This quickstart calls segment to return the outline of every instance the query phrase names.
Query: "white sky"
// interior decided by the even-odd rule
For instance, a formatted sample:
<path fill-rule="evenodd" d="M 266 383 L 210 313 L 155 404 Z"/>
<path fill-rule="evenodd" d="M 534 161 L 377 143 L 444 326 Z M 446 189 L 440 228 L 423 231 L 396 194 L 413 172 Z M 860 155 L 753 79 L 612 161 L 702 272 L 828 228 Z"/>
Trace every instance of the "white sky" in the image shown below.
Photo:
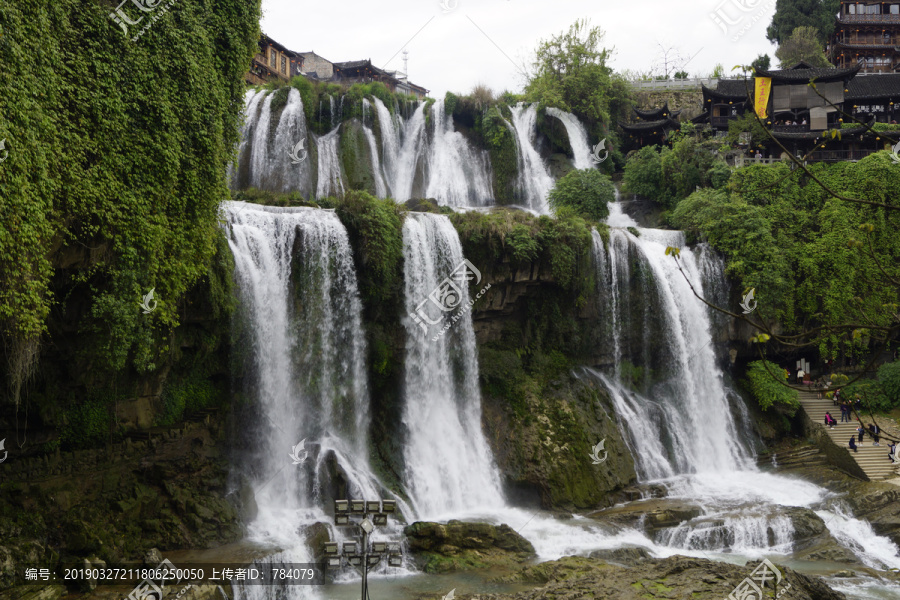
<path fill-rule="evenodd" d="M 578 18 L 587 18 L 606 32 L 605 46 L 615 48 L 611 64 L 616 69 L 650 70 L 659 60 L 659 43 L 674 48 L 687 58 L 696 55 L 685 68 L 693 76 L 708 76 L 718 62 L 724 65 L 728 73 L 735 64 L 749 64 L 759 53 L 769 53 L 775 67 L 774 47 L 764 36 L 773 14 L 776 0 L 702 0 L 676 3 L 659 0 L 638 0 L 611 2 L 606 0 L 392 0 L 377 2 L 370 0 L 319 0 L 315 2 L 291 0 L 263 0 L 262 31 L 294 51 L 313 51 L 332 62 L 371 59 L 376 66 L 393 70 L 403 70 L 401 48 L 408 48 L 410 81 L 431 90 L 430 97 L 442 97 L 446 91 L 467 92 L 480 82 L 496 91 L 522 91 L 523 77 L 509 59 L 521 65 L 529 62 L 539 41 L 565 30 Z M 715 13 L 729 24 L 727 35 L 711 16 Z"/>

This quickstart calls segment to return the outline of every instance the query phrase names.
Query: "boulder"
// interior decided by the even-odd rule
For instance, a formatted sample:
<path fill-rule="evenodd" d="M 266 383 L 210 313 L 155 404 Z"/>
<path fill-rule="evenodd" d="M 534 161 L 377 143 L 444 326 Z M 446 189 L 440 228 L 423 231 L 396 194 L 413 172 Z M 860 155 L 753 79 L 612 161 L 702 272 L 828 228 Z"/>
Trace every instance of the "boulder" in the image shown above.
<path fill-rule="evenodd" d="M 498 566 L 513 566 L 535 556 L 535 551 L 531 543 L 505 524 L 499 526 L 483 523 L 471 523 L 452 520 L 445 524 L 430 522 L 416 522 L 403 529 L 408 541 L 410 551 L 421 568 L 427 572 L 444 572 L 477 569 Z"/>
<path fill-rule="evenodd" d="M 702 559 L 675 556 L 664 559 L 649 559 L 627 566 L 620 566 L 582 557 L 569 557 L 520 570 L 519 579 L 505 579 L 527 583 L 541 580 L 542 586 L 515 594 L 478 594 L 479 600 L 538 600 L 550 598 L 575 600 L 583 598 L 627 600 L 690 598 L 694 600 L 720 600 L 728 597 L 744 579 L 750 575 L 759 563 L 754 561 L 742 566 Z M 786 567 L 776 565 L 782 578 L 777 590 L 792 600 L 847 600 L 844 595 L 831 589 L 821 578 L 798 573 Z M 771 579 L 767 585 L 768 597 L 775 597 Z"/>

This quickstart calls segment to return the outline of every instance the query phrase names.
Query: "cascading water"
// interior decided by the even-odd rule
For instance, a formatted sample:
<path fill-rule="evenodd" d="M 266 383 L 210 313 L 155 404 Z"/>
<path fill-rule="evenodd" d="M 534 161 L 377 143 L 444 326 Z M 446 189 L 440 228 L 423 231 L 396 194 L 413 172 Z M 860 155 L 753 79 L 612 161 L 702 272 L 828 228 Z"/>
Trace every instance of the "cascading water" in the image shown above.
<path fill-rule="evenodd" d="M 632 429 L 632 449 L 641 478 L 652 479 L 692 472 L 715 472 L 750 467 L 751 456 L 733 415 L 722 373 L 716 366 L 708 309 L 692 294 L 691 283 L 701 294 L 703 287 L 699 258 L 688 247 L 681 250 L 680 265 L 664 253 L 667 246 L 684 247 L 682 232 L 642 229 L 637 237 L 622 226 L 636 228 L 637 224 L 621 212 L 621 204 L 615 202 L 611 207 L 609 249 L 604 249 L 602 241 L 595 236 L 594 250 L 598 257 L 599 281 L 608 282 L 609 288 L 600 292 L 608 301 L 612 323 L 607 345 L 620 353 L 633 348 L 636 352 L 617 356 L 617 369 L 621 369 L 622 359 L 644 363 L 645 371 L 665 372 L 669 377 L 654 384 L 650 396 L 629 390 L 614 380 L 606 379 L 624 422 Z M 640 339 L 628 340 L 626 336 L 634 337 L 635 330 L 640 330 Z M 638 446 L 647 443 L 653 444 L 650 449 Z M 641 272 L 633 276 L 633 269 Z"/>
<path fill-rule="evenodd" d="M 425 120 L 425 104 L 420 104 L 408 121 L 403 124 L 402 135 L 402 141 L 398 149 L 397 157 L 387 181 L 389 182 L 391 196 L 397 201 L 404 202 L 413 197 L 417 173 L 419 169 L 424 146 Z"/>
<path fill-rule="evenodd" d="M 400 144 L 400 123 L 395 122 L 395 118 L 380 99 L 374 97 L 374 102 L 382 141 L 383 153 L 382 163 L 383 167 L 382 173 L 390 193 L 393 189 L 395 184 L 393 177 L 398 159 Z"/>
<path fill-rule="evenodd" d="M 621 202 L 610 205 L 608 246 L 595 231 L 594 250 L 605 324 L 602 344 L 613 351 L 613 366 L 607 374 L 588 369 L 589 375 L 602 381 L 612 398 L 642 481 L 661 481 L 668 489 L 668 497 L 696 504 L 702 511 L 698 517 L 656 533 L 654 553 L 666 547 L 690 551 L 732 553 L 748 557 L 791 553 L 796 532 L 792 521 L 784 513 L 784 507 L 822 508 L 829 506 L 828 491 L 813 484 L 760 471 L 752 459 L 749 416 L 743 403 L 727 386 L 714 354 L 710 310 L 694 295 L 688 280 L 699 294 L 722 303 L 728 296 L 722 285 L 723 261 L 707 248 L 687 249 L 682 233 L 642 228 L 623 212 Z M 872 533 L 868 523 L 821 509 L 817 512 L 837 540 L 860 555 L 861 547 L 879 557 L 868 565 L 880 568 L 900 565 L 896 546 Z M 679 262 L 664 253 L 668 246 L 680 247 Z"/>
<path fill-rule="evenodd" d="M 311 190 L 311 162 L 308 157 L 308 134 L 302 101 L 299 91 L 291 87 L 289 92 L 287 102 L 281 114 L 276 131 L 272 153 L 267 162 L 265 176 L 268 189 L 287 192 L 297 190 L 305 197 L 309 197 Z M 304 140 L 307 141 L 293 154 L 294 148 Z"/>
<path fill-rule="evenodd" d="M 594 164 L 591 158 L 592 155 L 591 148 L 588 142 L 588 137 L 583 125 L 573 114 L 553 107 L 548 107 L 545 113 L 560 120 L 565 127 L 573 153 L 574 159 L 574 167 L 579 170 L 593 168 Z"/>
<path fill-rule="evenodd" d="M 473 150 L 461 133 L 454 130 L 452 116 L 446 113 L 444 100 L 438 100 L 431 106 L 433 127 L 430 145 L 428 163 L 428 182 L 425 197 L 434 198 L 442 205 L 459 207 L 488 205 L 493 197 L 488 152 Z"/>
<path fill-rule="evenodd" d="M 244 337 L 248 397 L 254 402 L 256 423 L 244 423 L 253 428 L 258 445 L 246 455 L 243 469 L 251 479 L 259 515 L 249 527 L 249 538 L 279 551 L 266 558 L 266 562 L 310 563 L 313 557 L 303 535 L 306 525 L 331 522 L 322 508 L 333 498 L 325 495 L 341 487 L 345 496 L 367 498 L 392 497 L 372 474 L 366 454 L 369 400 L 366 378 L 362 309 L 350 245 L 344 227 L 333 212 L 304 208 L 273 208 L 228 201 L 224 207 L 241 306 L 238 328 Z M 297 465 L 289 454 L 302 439 L 309 455 Z M 312 593 L 307 586 L 287 586 L 287 597 L 303 598 Z M 263 586 L 243 586 L 242 597 L 262 598 L 266 592 Z M 341 482 L 332 481 L 333 473 L 341 473 Z M 340 532 L 332 529 L 332 539 L 340 539 Z"/>
<path fill-rule="evenodd" d="M 253 130 L 253 139 L 251 148 L 249 182 L 251 187 L 255 187 L 259 189 L 264 189 L 268 163 L 269 134 L 271 115 L 271 105 L 274 94 L 269 94 L 263 99 L 261 109 Z"/>
<path fill-rule="evenodd" d="M 377 143 L 375 136 L 371 128 L 366 123 L 368 115 L 371 111 L 371 106 L 368 100 L 364 98 L 362 101 L 363 115 L 363 129 L 368 145 L 371 158 L 371 166 L 376 190 L 376 194 L 379 198 L 383 198 L 387 197 L 387 188 L 384 179 L 378 152 Z"/>
<path fill-rule="evenodd" d="M 317 199 L 331 196 L 341 196 L 345 191 L 341 168 L 339 148 L 339 137 L 340 125 L 327 134 L 320 137 L 317 144 L 318 156 L 318 178 L 316 194 Z"/>
<path fill-rule="evenodd" d="M 505 504 L 498 482 L 499 475 L 482 431 L 476 343 L 470 312 L 463 309 L 463 315 L 442 335 L 437 335 L 460 309 L 444 312 L 447 306 L 467 307 L 469 300 L 468 283 L 453 287 L 444 282 L 464 261 L 458 234 L 446 216 L 421 213 L 410 213 L 403 226 L 405 293 L 406 313 L 416 313 L 423 301 L 437 288 L 453 293 L 439 296 L 447 305 L 440 307 L 429 300 L 424 307 L 431 321 L 440 321 L 426 331 L 411 319 L 406 319 L 406 363 L 403 423 L 406 435 L 404 447 L 404 484 L 417 517 L 430 519 L 487 509 L 493 510 Z"/>
<path fill-rule="evenodd" d="M 537 111 L 533 105 L 525 105 L 521 103 L 514 107 L 510 107 L 512 118 L 511 126 L 516 142 L 518 161 L 518 172 L 517 185 L 518 191 L 527 207 L 542 214 L 549 214 L 548 195 L 554 185 L 554 181 L 548 170 L 547 166 L 535 147 Z"/>

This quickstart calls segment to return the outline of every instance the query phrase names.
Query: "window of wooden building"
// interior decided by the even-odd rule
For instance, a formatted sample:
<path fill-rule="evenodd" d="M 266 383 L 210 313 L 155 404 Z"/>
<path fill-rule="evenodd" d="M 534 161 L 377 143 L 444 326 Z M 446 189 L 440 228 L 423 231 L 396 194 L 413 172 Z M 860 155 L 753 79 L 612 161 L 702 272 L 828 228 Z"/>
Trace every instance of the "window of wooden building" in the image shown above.
<path fill-rule="evenodd" d="M 271 47 L 270 51 L 270 55 L 269 66 L 273 68 L 273 69 L 276 68 L 277 64 L 277 54 L 275 49 Z"/>
<path fill-rule="evenodd" d="M 287 75 L 287 59 L 284 55 L 281 58 L 281 70 L 283 74 Z"/>

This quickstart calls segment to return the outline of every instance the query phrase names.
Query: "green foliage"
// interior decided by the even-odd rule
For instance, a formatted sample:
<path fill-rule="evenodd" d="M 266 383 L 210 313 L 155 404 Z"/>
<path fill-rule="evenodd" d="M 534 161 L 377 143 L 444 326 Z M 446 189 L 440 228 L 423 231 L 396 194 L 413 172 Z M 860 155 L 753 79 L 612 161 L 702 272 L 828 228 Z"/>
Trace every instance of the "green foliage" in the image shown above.
<path fill-rule="evenodd" d="M 750 390 L 758 402 L 763 412 L 774 405 L 781 408 L 793 416 L 799 408 L 800 404 L 796 392 L 776 381 L 773 377 L 783 377 L 783 371 L 777 364 L 762 360 L 749 363 L 747 371 L 747 378 Z"/>
<path fill-rule="evenodd" d="M 34 337 L 45 331 L 45 320 L 52 303 L 79 288 L 89 295 L 89 315 L 82 321 L 85 353 L 95 370 L 119 371 L 131 364 L 142 372 L 154 368 L 166 350 L 165 335 L 179 322 L 178 299 L 204 275 L 215 248 L 218 203 L 228 195 L 224 174 L 237 143 L 247 65 L 257 46 L 259 3 L 238 1 L 175 3 L 135 42 L 109 19 L 109 7 L 71 0 L 49 3 L 25 0 L 0 6 L 0 60 L 5 65 L 0 74 L 0 139 L 6 138 L 10 156 L 0 167 L 0 334 L 5 339 Z M 152 287 L 156 290 L 159 306 L 151 315 L 142 315 L 137 304 Z M 55 299 L 50 287 L 52 269 L 66 260 L 67 270 L 58 277 L 61 287 Z M 130 36 L 137 35 L 140 27 L 130 27 Z"/>
<path fill-rule="evenodd" d="M 382 300 L 392 295 L 402 279 L 401 267 L 403 254 L 402 227 L 403 208 L 390 199 L 379 199 L 363 191 L 351 191 L 341 199 L 334 201 L 337 214 L 345 226 L 356 249 L 357 270 L 366 281 L 365 285 L 360 286 L 365 298 L 378 300 Z"/>
<path fill-rule="evenodd" d="M 795 28 L 788 39 L 781 43 L 775 52 L 780 64 L 780 68 L 788 68 L 801 61 L 805 62 L 813 67 L 826 68 L 833 66 L 826 57 L 822 45 L 822 37 L 816 27 L 806 26 L 800 26 Z"/>
<path fill-rule="evenodd" d="M 824 46 L 834 30 L 835 21 L 834 16 L 840 9 L 840 0 L 776 0 L 776 10 L 771 23 L 767 29 L 767 37 L 772 43 L 782 44 L 786 42 L 798 27 L 805 26 L 815 28 L 819 37 L 820 45 Z"/>
<path fill-rule="evenodd" d="M 498 202 L 503 203 L 513 202 L 515 183 L 518 173 L 518 163 L 516 143 L 514 136 L 505 122 L 498 106 L 494 106 L 487 110 L 481 122 L 481 134 L 489 152 L 494 180 L 493 185 Z"/>
<path fill-rule="evenodd" d="M 728 144 L 734 146 L 738 145 L 741 133 L 750 132 L 751 136 L 750 147 L 755 149 L 758 145 L 770 140 L 770 135 L 756 117 L 755 113 L 748 111 L 744 115 L 728 122 L 728 133 L 725 140 Z M 750 92 L 752 95 L 752 84 L 748 84 L 750 87 Z"/>
<path fill-rule="evenodd" d="M 711 178 L 715 176 L 715 184 L 721 186 L 722 167 L 717 165 L 714 170 L 714 159 L 712 155 L 700 148 L 695 138 L 691 135 L 677 134 L 672 148 L 651 146 L 644 147 L 629 158 L 625 166 L 623 181 L 623 192 L 637 194 L 649 199 L 666 208 L 672 208 L 682 199 L 687 197 L 699 187 L 711 186 Z"/>
<path fill-rule="evenodd" d="M 111 434 L 112 416 L 110 409 L 112 394 L 94 394 L 83 402 L 70 407 L 63 411 L 59 431 L 60 446 L 65 450 L 76 450 L 97 447 L 101 445 L 109 439 Z"/>
<path fill-rule="evenodd" d="M 600 27 L 591 27 L 587 20 L 577 20 L 567 31 L 541 41 L 535 52 L 533 64 L 533 75 L 526 84 L 525 95 L 528 101 L 540 103 L 544 107 L 552 106 L 572 112 L 584 121 L 588 130 L 601 137 L 607 137 L 614 128 L 612 124 L 625 115 L 632 105 L 627 82 L 613 74 L 612 70 L 607 64 L 611 50 L 601 47 L 605 35 Z"/>
<path fill-rule="evenodd" d="M 900 211 L 835 199 L 816 182 L 783 164 L 755 165 L 736 170 L 726 189 L 714 192 L 703 190 L 682 201 L 673 212 L 673 222 L 695 238 L 702 237 L 727 255 L 726 271 L 744 288 L 756 288 L 761 313 L 768 320 L 776 320 L 790 332 L 823 324 L 863 323 L 885 325 L 894 321 L 889 306 L 896 301 L 896 288 L 887 281 L 879 264 L 896 278 L 900 252 L 900 242 L 894 232 L 900 227 Z M 897 206 L 900 195 L 900 174 L 883 151 L 856 163 L 814 164 L 809 169 L 819 180 L 841 195 Z M 818 337 L 819 349 L 825 356 L 834 357 L 839 350 L 851 356 L 866 350 L 865 336 L 835 336 L 822 334 Z M 876 257 L 870 256 L 869 237 Z"/>
<path fill-rule="evenodd" d="M 890 363 L 886 363 L 879 368 L 877 374 L 877 378 L 883 390 L 886 397 L 892 406 L 900 406 L 900 361 Z"/>
<path fill-rule="evenodd" d="M 182 421 L 187 414 L 216 404 L 220 397 L 219 391 L 207 380 L 194 377 L 172 386 L 166 387 L 161 396 L 163 404 L 163 411 L 156 424 L 162 426 L 170 426 Z"/>
<path fill-rule="evenodd" d="M 445 96 L 445 110 L 447 114 L 452 114 L 454 113 L 459 102 L 459 97 L 452 93 L 448 91 Z"/>
<path fill-rule="evenodd" d="M 771 66 L 771 57 L 767 54 L 759 54 L 757 58 L 752 61 L 751 66 L 755 72 L 762 71 L 768 71 Z"/>
<path fill-rule="evenodd" d="M 565 206 L 573 209 L 578 215 L 590 220 L 601 222 L 609 215 L 608 203 L 615 201 L 615 187 L 610 178 L 596 169 L 591 168 L 582 170 L 573 170 L 558 180 L 549 195 L 549 204 L 555 211 Z"/>

